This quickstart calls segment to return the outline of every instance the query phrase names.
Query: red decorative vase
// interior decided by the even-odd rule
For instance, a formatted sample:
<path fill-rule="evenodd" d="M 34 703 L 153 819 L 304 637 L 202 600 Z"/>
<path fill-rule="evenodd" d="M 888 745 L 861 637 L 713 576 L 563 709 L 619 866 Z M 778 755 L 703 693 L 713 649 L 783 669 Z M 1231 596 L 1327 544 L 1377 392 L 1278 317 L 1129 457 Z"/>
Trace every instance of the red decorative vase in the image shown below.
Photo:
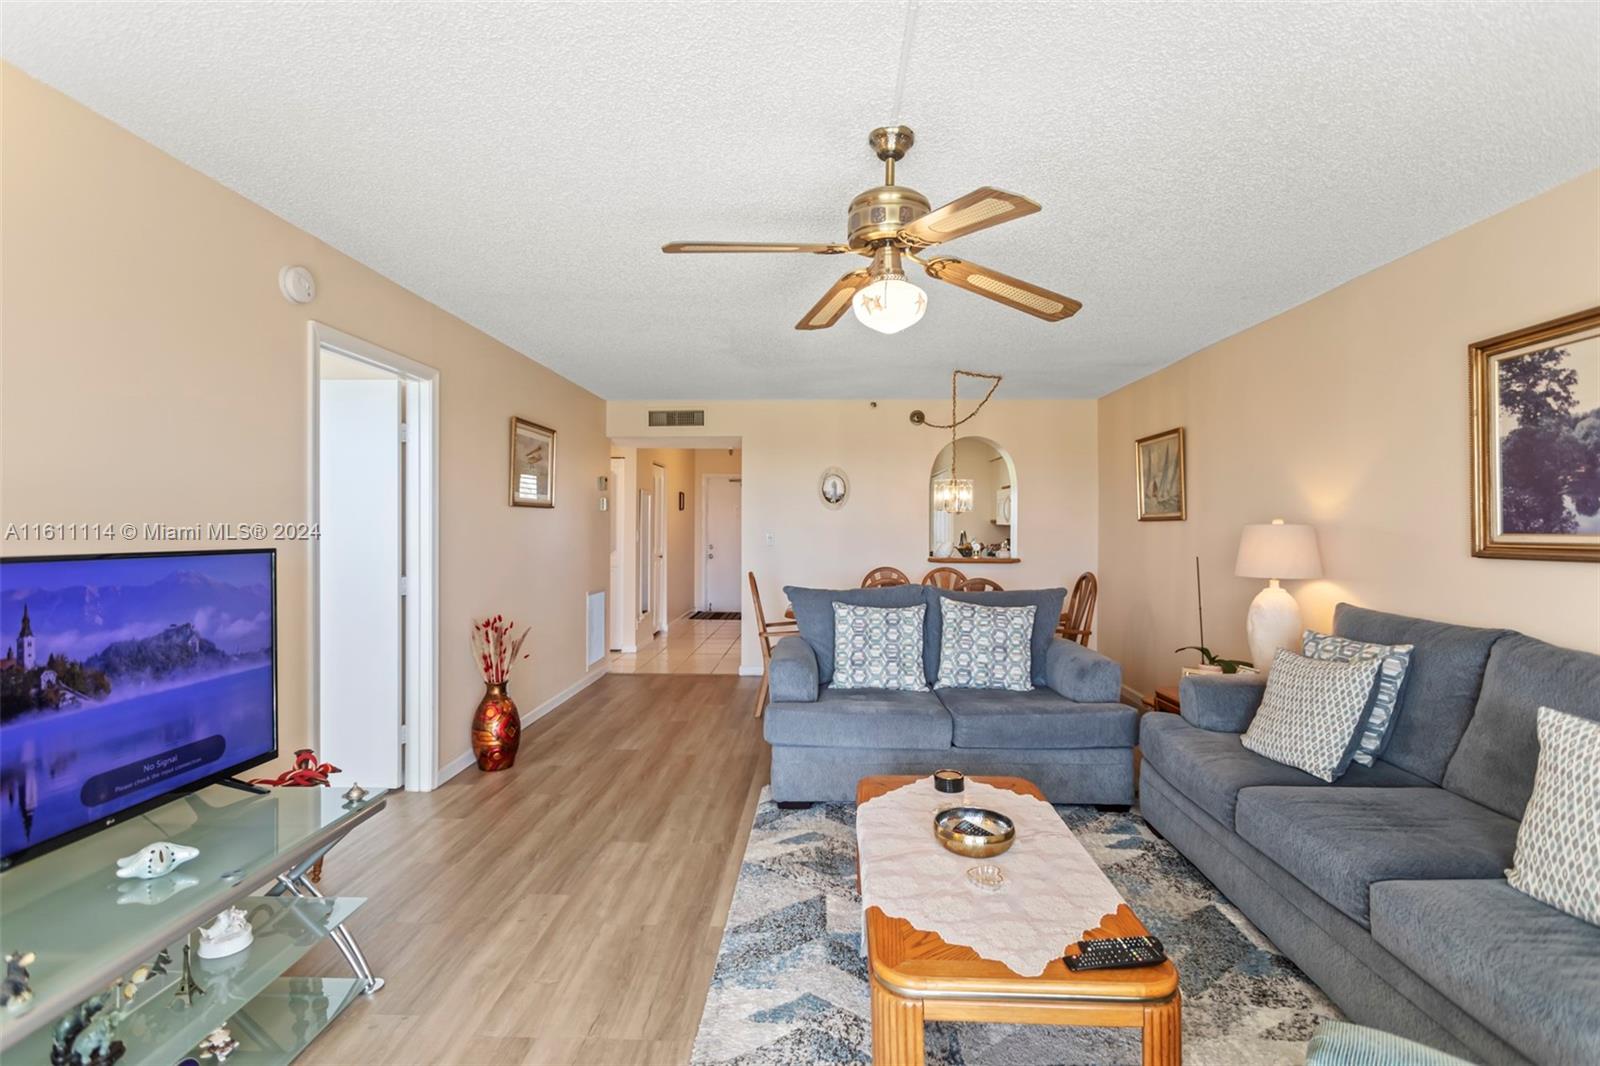
<path fill-rule="evenodd" d="M 520 741 L 521 725 L 517 707 L 507 693 L 505 684 L 488 683 L 483 697 L 478 705 L 472 721 L 472 747 L 479 769 L 488 772 L 512 768 Z"/>

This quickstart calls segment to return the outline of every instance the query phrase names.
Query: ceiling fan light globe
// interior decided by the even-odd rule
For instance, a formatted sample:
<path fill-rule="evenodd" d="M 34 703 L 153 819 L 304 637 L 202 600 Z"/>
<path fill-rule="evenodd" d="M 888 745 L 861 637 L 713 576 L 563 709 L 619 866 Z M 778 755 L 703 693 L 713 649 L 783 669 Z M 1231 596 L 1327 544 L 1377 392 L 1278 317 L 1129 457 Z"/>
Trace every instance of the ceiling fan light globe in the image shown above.
<path fill-rule="evenodd" d="M 899 332 L 917 323 L 925 313 L 927 302 L 926 294 L 921 288 L 901 278 L 885 277 L 877 280 L 858 291 L 852 300 L 855 317 L 865 326 L 881 333 L 890 334 Z"/>

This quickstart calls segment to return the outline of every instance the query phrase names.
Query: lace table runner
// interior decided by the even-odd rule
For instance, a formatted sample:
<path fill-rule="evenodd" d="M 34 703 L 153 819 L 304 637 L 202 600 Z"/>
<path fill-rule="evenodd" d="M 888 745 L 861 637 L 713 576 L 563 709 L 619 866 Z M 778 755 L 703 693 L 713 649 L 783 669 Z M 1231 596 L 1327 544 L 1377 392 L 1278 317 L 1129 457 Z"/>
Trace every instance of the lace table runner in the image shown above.
<path fill-rule="evenodd" d="M 856 810 L 863 910 L 876 905 L 888 916 L 905 919 L 918 929 L 936 934 L 948 943 L 967 946 L 985 958 L 1001 962 L 1021 976 L 1037 976 L 1072 943 L 1097 926 L 1124 901 L 1049 803 L 968 779 L 962 795 L 939 794 L 928 777 L 870 800 Z M 946 850 L 933 833 L 934 811 L 952 803 L 998 810 L 1012 819 L 1017 835 L 1011 849 L 991 859 L 971 859 Z M 967 881 L 967 869 L 988 862 L 1003 869 L 1006 884 L 997 892 L 985 891 Z"/>

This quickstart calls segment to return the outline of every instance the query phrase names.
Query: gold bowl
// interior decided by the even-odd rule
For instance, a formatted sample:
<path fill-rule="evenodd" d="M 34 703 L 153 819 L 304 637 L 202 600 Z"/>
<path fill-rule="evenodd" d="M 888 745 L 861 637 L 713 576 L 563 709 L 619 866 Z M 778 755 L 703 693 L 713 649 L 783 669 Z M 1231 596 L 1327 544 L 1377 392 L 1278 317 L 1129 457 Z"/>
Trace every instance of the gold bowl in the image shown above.
<path fill-rule="evenodd" d="M 1003 853 L 1011 846 L 1015 838 L 1015 826 L 1010 818 L 993 810 L 968 806 L 956 806 L 942 810 L 935 815 L 934 824 L 935 835 L 946 849 L 964 856 L 974 858 L 988 858 Z"/>

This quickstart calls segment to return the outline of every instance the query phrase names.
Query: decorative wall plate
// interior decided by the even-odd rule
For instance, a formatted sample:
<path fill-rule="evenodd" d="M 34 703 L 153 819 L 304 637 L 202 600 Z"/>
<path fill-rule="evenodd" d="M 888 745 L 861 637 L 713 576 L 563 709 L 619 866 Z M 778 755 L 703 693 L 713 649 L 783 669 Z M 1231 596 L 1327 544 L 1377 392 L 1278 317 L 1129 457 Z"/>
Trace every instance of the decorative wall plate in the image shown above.
<path fill-rule="evenodd" d="M 828 467 L 820 476 L 818 486 L 819 496 L 824 506 L 836 510 L 842 507 L 847 501 L 849 493 L 849 484 L 848 477 L 842 469 L 835 467 Z"/>

